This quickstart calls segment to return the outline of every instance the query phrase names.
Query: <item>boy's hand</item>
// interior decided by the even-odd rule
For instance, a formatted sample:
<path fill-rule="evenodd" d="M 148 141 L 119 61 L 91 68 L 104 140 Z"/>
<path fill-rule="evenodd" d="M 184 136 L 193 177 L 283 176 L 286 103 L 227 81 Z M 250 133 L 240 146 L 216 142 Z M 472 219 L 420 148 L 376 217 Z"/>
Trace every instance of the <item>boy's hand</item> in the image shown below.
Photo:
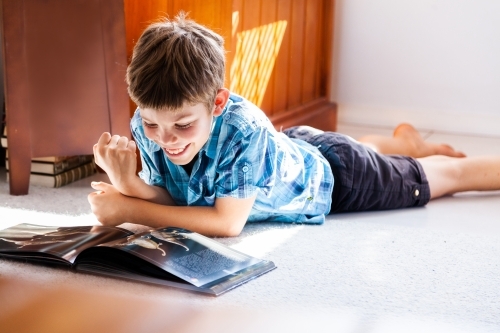
<path fill-rule="evenodd" d="M 91 206 L 91 209 L 98 221 L 107 226 L 115 226 L 120 224 L 126 222 L 126 212 L 127 202 L 130 198 L 123 195 L 112 185 L 104 182 L 92 182 L 91 185 L 96 191 L 89 194 L 88 196 L 88 200 Z"/>
<path fill-rule="evenodd" d="M 93 145 L 93 150 L 95 159 L 95 163 L 105 171 L 110 179 L 111 183 L 122 193 L 127 194 L 127 187 L 130 186 L 136 177 L 137 162 L 136 157 L 136 145 L 134 141 L 130 140 L 126 137 L 115 135 L 111 136 L 109 132 L 104 132 L 100 137 L 97 144 Z"/>

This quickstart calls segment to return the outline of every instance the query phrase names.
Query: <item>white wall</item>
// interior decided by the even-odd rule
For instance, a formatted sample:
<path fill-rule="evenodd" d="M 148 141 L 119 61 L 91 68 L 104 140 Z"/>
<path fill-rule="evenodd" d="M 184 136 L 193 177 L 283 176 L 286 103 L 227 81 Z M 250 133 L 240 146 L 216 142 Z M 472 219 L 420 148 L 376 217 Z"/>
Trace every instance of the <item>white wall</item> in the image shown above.
<path fill-rule="evenodd" d="M 403 121 L 412 122 L 417 128 L 500 136 L 500 0 L 336 0 L 332 98 L 339 106 L 339 122 L 391 126 Z"/>

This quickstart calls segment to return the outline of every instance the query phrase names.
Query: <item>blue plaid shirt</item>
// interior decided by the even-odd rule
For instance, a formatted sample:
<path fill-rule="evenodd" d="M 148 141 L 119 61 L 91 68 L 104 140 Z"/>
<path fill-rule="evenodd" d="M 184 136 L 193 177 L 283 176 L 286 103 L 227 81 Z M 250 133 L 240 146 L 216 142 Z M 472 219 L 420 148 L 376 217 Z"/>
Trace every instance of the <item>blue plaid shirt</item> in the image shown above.
<path fill-rule="evenodd" d="M 145 136 L 139 109 L 135 113 L 131 121 L 131 130 L 141 154 L 142 170 L 139 175 L 148 184 L 166 188 L 178 205 L 191 206 L 213 206 L 216 199 L 224 197 L 247 198 L 256 195 L 256 200 L 247 221 L 265 221 L 323 223 L 330 209 L 333 186 L 333 177 L 330 165 L 317 149 L 304 141 L 289 138 L 275 129 L 268 118 L 259 108 L 237 95 L 232 94 L 222 114 L 214 119 L 211 133 L 208 140 L 199 153 L 190 176 L 182 167 L 171 162 L 160 147 Z"/>

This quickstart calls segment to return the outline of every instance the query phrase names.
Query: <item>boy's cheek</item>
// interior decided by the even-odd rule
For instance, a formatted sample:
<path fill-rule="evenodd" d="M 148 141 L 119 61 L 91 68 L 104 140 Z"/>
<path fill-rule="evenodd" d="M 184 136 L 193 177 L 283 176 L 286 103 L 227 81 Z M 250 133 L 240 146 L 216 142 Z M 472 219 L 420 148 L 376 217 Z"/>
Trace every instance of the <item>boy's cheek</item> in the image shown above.
<path fill-rule="evenodd" d="M 194 126 L 190 127 L 190 128 L 182 130 L 182 132 L 178 134 L 178 136 L 186 140 L 191 140 L 196 138 L 200 136 L 200 132 L 198 128 Z"/>
<path fill-rule="evenodd" d="M 150 141 L 155 141 L 154 136 L 154 131 L 150 129 L 149 129 L 146 127 L 144 127 L 144 133 L 147 139 L 152 140 Z"/>

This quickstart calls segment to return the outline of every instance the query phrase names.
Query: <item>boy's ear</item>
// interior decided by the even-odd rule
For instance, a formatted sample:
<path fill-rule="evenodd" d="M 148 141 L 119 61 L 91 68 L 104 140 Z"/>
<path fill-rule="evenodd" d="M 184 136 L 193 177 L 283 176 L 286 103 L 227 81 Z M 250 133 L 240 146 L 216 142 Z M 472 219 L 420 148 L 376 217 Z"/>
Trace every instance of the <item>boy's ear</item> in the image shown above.
<path fill-rule="evenodd" d="M 219 89 L 215 99 L 215 109 L 212 115 L 216 117 L 221 115 L 228 101 L 230 94 L 229 90 L 225 88 L 220 88 L 222 89 Z"/>

